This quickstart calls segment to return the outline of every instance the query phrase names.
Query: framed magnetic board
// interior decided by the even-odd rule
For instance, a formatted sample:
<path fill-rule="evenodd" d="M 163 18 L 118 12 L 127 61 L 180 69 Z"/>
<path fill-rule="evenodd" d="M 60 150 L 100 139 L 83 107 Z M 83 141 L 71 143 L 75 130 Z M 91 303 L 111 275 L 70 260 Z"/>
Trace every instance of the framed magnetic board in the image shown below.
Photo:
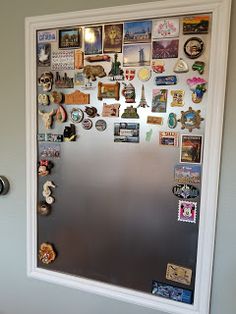
<path fill-rule="evenodd" d="M 220 157 L 229 26 L 230 1 L 199 1 L 164 1 L 36 17 L 26 18 L 26 100 L 27 146 L 28 256 L 28 272 L 29 276 L 138 304 L 171 313 L 208 313 L 209 307 Z"/>

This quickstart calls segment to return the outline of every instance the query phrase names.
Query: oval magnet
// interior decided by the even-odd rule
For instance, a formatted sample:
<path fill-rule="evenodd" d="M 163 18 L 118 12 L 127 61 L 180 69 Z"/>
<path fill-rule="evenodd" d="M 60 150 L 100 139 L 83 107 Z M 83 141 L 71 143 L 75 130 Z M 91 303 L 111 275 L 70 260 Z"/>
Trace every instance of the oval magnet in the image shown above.
<path fill-rule="evenodd" d="M 195 187 L 193 185 L 185 184 L 176 184 L 172 189 L 173 194 L 178 197 L 184 199 L 195 198 L 199 196 L 199 190 Z"/>
<path fill-rule="evenodd" d="M 204 43 L 200 38 L 196 37 L 191 37 L 185 42 L 184 47 L 184 51 L 187 56 L 191 59 L 195 59 L 202 55 L 204 47 Z"/>

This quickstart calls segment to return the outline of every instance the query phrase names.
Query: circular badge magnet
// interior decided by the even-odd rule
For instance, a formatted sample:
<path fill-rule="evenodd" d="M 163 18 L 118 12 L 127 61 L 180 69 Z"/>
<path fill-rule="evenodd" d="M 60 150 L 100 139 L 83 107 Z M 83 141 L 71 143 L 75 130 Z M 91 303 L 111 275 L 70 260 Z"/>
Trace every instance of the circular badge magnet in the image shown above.
<path fill-rule="evenodd" d="M 147 68 L 141 68 L 138 72 L 138 77 L 140 80 L 144 82 L 149 80 L 151 77 L 151 70 Z"/>
<path fill-rule="evenodd" d="M 187 56 L 191 59 L 195 59 L 202 55 L 204 48 L 204 43 L 200 38 L 196 37 L 191 37 L 185 42 L 184 47 L 184 51 Z"/>
<path fill-rule="evenodd" d="M 101 120 L 97 120 L 95 124 L 95 128 L 99 131 L 103 131 L 107 128 L 107 124 L 105 120 L 99 119 Z"/>
<path fill-rule="evenodd" d="M 93 124 L 93 123 L 91 119 L 85 119 L 82 121 L 82 125 L 84 129 L 88 130 L 92 128 Z"/>
<path fill-rule="evenodd" d="M 84 114 L 82 110 L 80 109 L 78 109 L 74 108 L 70 113 L 70 118 L 72 121 L 72 122 L 76 123 L 80 123 L 83 119 L 84 118 Z"/>
<path fill-rule="evenodd" d="M 0 195 L 4 195 L 8 193 L 10 186 L 8 179 L 4 176 L 0 176 Z"/>

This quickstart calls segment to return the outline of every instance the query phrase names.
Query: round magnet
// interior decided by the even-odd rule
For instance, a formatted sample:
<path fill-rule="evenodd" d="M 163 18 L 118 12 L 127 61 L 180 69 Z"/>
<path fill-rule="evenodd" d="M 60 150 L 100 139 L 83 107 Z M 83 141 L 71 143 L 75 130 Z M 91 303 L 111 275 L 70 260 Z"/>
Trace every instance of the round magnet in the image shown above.
<path fill-rule="evenodd" d="M 191 59 L 195 59 L 202 55 L 204 47 L 204 43 L 200 38 L 196 37 L 191 37 L 185 42 L 184 47 L 184 51 L 187 56 Z"/>
<path fill-rule="evenodd" d="M 151 77 L 151 70 L 147 68 L 141 68 L 138 72 L 138 77 L 140 80 L 144 82 L 149 80 Z"/>
<path fill-rule="evenodd" d="M 10 185 L 9 186 L 9 182 L 8 179 L 4 176 L 0 176 L 0 195 L 4 195 L 8 193 Z"/>
<path fill-rule="evenodd" d="M 82 125 L 84 129 L 88 130 L 92 128 L 93 124 L 93 123 L 91 119 L 85 119 L 82 121 Z"/>
<path fill-rule="evenodd" d="M 41 201 L 38 206 L 38 212 L 40 215 L 45 216 L 49 215 L 51 211 L 51 207 L 49 203 L 48 205 L 45 201 Z"/>
<path fill-rule="evenodd" d="M 83 119 L 84 118 L 84 114 L 82 110 L 80 109 L 73 108 L 71 112 L 70 113 L 70 118 L 72 121 L 72 122 L 76 123 L 80 123 Z"/>
<path fill-rule="evenodd" d="M 103 131 L 107 128 L 107 124 L 105 120 L 99 119 L 101 120 L 97 120 L 95 124 L 95 128 L 99 131 Z"/>

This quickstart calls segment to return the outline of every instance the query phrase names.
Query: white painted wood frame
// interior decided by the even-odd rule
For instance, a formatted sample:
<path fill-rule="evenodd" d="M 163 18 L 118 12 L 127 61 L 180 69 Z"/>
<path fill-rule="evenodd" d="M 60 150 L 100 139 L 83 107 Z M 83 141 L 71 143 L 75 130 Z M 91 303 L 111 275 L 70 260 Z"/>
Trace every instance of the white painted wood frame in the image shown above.
<path fill-rule="evenodd" d="M 167 0 L 140 4 L 89 10 L 78 12 L 66 13 L 25 18 L 26 93 L 26 108 L 27 168 L 27 268 L 28 276 L 37 279 L 74 288 L 150 308 L 173 314 L 208 314 L 210 305 L 211 285 L 217 206 L 219 173 L 221 154 L 221 147 L 225 92 L 227 61 L 231 0 Z M 200 219 L 197 264 L 195 288 L 194 304 L 190 305 L 161 298 L 153 295 L 90 280 L 43 269 L 37 267 L 37 139 L 36 135 L 37 127 L 36 119 L 37 115 L 36 96 L 36 31 L 51 28 L 100 23 L 105 23 L 122 20 L 128 20 L 195 14 L 199 13 L 212 13 L 212 26 L 208 91 L 208 102 L 206 116 L 205 141 L 201 201 L 201 215 Z"/>

